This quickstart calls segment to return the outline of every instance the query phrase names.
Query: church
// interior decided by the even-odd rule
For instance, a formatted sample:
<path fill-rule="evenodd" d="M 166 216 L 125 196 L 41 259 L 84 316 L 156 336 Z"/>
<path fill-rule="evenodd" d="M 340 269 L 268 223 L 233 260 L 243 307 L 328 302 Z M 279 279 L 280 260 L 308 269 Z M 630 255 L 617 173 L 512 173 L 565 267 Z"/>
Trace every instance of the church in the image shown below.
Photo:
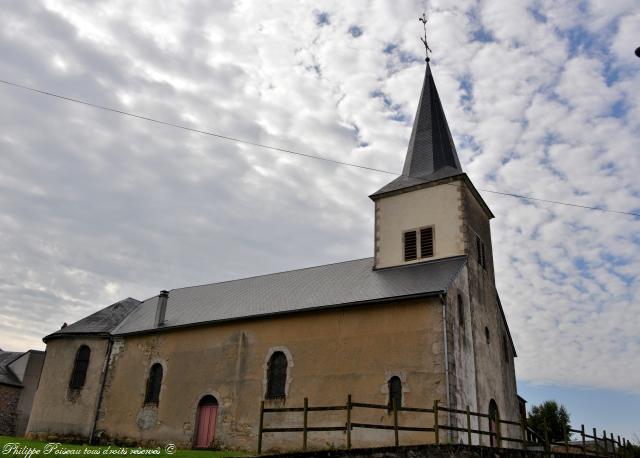
<path fill-rule="evenodd" d="M 174 444 L 180 448 L 213 448 L 256 451 L 258 441 L 261 403 L 268 407 L 301 407 L 305 398 L 317 406 L 344 405 L 349 394 L 357 402 L 429 408 L 437 400 L 443 406 L 488 414 L 474 420 L 474 428 L 488 429 L 494 417 L 518 421 L 520 414 L 514 367 L 516 353 L 495 284 L 490 222 L 494 215 L 462 169 L 428 61 L 402 175 L 370 195 L 375 210 L 373 257 L 237 280 L 175 289 L 143 301 L 127 298 L 46 336 L 46 357 L 28 426 L 27 437 L 140 445 Z M 352 432 L 353 448 L 392 445 L 393 431 L 360 429 Z M 263 451 L 300 450 L 300 433 L 265 433 Z M 345 431 L 309 432 L 309 448 L 344 447 Z M 300 426 L 300 412 L 265 418 L 265 425 Z M 315 412 L 309 418 L 310 426 L 330 425 L 345 421 L 331 412 Z M 402 444 L 433 443 L 434 433 L 402 431 Z M 364 413 L 361 421 L 389 425 L 392 409 Z M 442 413 L 440 423 L 463 427 L 464 415 Z M 446 441 L 467 444 L 467 434 L 450 431 Z M 490 437 L 484 436 L 472 442 L 490 445 Z"/>

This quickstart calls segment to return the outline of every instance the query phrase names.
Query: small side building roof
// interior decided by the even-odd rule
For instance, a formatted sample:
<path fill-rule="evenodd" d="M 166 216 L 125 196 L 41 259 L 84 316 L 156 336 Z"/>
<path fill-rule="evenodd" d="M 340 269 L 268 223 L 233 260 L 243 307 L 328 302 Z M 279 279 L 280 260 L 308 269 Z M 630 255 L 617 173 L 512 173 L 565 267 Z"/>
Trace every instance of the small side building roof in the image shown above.
<path fill-rule="evenodd" d="M 60 337 L 69 337 L 75 335 L 109 335 L 114 328 L 123 321 L 123 319 L 131 313 L 141 302 L 132 298 L 127 298 L 102 309 L 95 313 L 86 317 L 47 336 L 43 339 L 45 342 L 50 339 Z"/>
<path fill-rule="evenodd" d="M 159 329 L 154 324 L 158 296 L 147 299 L 134 309 L 111 333 L 115 335 L 149 332 L 164 328 L 174 328 L 225 321 L 369 303 L 434 295 L 446 292 L 452 281 L 466 262 L 465 255 L 394 268 L 374 270 L 374 258 L 368 258 L 237 280 L 171 290 L 168 299 L 164 325 Z"/>
<path fill-rule="evenodd" d="M 10 385 L 12 386 L 21 387 L 23 386 L 19 379 L 15 376 L 9 367 L 9 365 L 23 354 L 25 353 L 20 352 L 12 352 L 0 350 L 0 384 Z"/>

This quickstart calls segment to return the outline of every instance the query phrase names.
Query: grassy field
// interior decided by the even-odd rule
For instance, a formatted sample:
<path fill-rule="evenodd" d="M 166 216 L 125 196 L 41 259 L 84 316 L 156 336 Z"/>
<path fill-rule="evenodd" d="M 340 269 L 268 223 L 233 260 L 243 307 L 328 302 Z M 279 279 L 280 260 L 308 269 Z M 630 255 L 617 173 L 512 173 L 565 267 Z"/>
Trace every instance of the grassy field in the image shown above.
<path fill-rule="evenodd" d="M 48 456 L 57 457 L 89 457 L 93 456 L 100 457 L 153 457 L 157 456 L 164 457 L 189 458 L 219 458 L 249 456 L 245 452 L 215 451 L 173 450 L 163 447 L 144 449 L 146 448 L 130 448 L 114 446 L 95 446 L 71 444 L 59 444 L 5 436 L 0 436 L 0 458 L 9 457 L 17 457 L 28 458 Z"/>

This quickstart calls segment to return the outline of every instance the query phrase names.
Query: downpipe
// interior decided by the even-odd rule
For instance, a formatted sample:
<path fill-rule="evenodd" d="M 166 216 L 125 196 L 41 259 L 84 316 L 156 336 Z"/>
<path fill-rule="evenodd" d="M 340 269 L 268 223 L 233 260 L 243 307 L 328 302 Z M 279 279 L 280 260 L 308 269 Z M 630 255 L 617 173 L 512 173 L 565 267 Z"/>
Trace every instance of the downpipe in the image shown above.
<path fill-rule="evenodd" d="M 104 362 L 100 382 L 100 387 L 94 418 L 89 437 L 89 444 L 95 444 L 95 435 L 99 414 L 103 399 L 106 380 L 107 373 L 109 365 L 109 361 L 111 357 L 112 348 L 113 344 L 113 337 L 109 335 L 108 340 L 108 344 L 106 353 L 106 357 Z"/>
<path fill-rule="evenodd" d="M 449 360 L 448 349 L 447 316 L 446 295 L 440 293 L 439 297 L 442 304 L 443 316 L 443 324 L 444 346 L 445 381 L 447 404 L 448 409 L 452 409 L 449 379 L 449 367 L 448 362 Z M 448 422 L 448 426 L 452 426 L 452 416 L 450 411 L 447 412 Z M 452 444 L 452 430 L 447 431 L 448 442 Z"/>

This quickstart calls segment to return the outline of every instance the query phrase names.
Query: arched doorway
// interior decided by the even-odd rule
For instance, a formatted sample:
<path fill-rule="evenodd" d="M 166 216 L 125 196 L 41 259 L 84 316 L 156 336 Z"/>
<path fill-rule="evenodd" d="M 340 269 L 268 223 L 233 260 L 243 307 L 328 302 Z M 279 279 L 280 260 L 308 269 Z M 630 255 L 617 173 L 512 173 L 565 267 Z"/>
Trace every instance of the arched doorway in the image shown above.
<path fill-rule="evenodd" d="M 490 432 L 494 433 L 498 432 L 499 413 L 497 404 L 495 400 L 491 399 L 489 406 L 489 428 Z M 499 446 L 497 436 L 492 434 L 490 437 L 490 445 L 493 447 Z"/>
<path fill-rule="evenodd" d="M 211 395 L 206 395 L 199 401 L 196 420 L 197 427 L 196 429 L 195 448 L 210 448 L 214 442 L 218 404 L 218 403 L 215 397 Z"/>

